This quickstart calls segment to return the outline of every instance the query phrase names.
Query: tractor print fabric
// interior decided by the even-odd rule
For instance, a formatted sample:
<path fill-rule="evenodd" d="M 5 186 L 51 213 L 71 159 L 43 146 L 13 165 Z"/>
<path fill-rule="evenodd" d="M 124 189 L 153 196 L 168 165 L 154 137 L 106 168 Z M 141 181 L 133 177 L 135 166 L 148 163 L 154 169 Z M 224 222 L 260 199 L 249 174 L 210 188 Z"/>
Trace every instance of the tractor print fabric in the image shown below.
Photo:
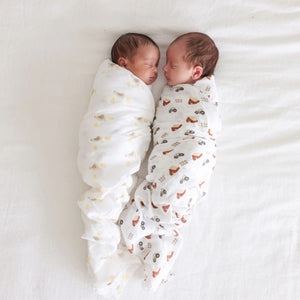
<path fill-rule="evenodd" d="M 171 268 L 179 253 L 182 243 L 182 237 L 179 229 L 190 220 L 193 208 L 195 204 L 206 197 L 210 178 L 216 162 L 216 139 L 220 132 L 221 124 L 218 112 L 217 93 L 213 75 L 200 80 L 193 85 L 184 84 L 172 87 L 166 86 L 159 101 L 153 128 L 154 147 L 149 157 L 148 164 L 148 172 L 146 178 L 137 188 L 133 198 L 121 214 L 119 222 L 124 240 L 129 251 L 133 256 L 138 257 L 144 266 L 145 274 L 145 282 L 148 287 L 155 290 L 161 283 L 166 281 L 170 275 Z"/>
<path fill-rule="evenodd" d="M 80 124 L 79 141 L 78 167 L 83 179 L 90 187 L 78 201 L 85 227 L 83 238 L 88 241 L 88 264 L 95 281 L 95 287 L 99 294 L 105 295 L 111 298 L 121 292 L 121 287 L 129 277 L 129 270 L 120 273 L 119 268 L 126 260 L 126 255 L 119 256 L 117 252 L 120 239 L 120 229 L 117 223 L 121 212 L 130 198 L 129 194 L 136 183 L 136 178 L 135 174 L 139 169 L 147 151 L 151 140 L 151 126 L 153 121 L 155 105 L 150 88 L 141 80 L 135 76 L 129 71 L 113 63 L 109 60 L 105 60 L 98 69 L 95 80 L 88 110 Z M 133 262 L 131 258 L 127 260 Z"/>

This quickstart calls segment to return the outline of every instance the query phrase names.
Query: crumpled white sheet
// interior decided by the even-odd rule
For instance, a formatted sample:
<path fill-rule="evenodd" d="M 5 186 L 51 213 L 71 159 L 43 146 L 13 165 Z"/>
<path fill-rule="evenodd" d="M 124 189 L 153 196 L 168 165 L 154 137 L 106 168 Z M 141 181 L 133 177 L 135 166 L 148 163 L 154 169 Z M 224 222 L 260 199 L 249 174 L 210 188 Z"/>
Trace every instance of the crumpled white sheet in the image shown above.
<path fill-rule="evenodd" d="M 182 236 L 179 229 L 189 221 L 195 204 L 206 197 L 211 175 L 215 167 L 216 153 L 216 139 L 220 134 L 221 122 L 218 110 L 218 98 L 214 76 L 208 76 L 198 81 L 193 85 L 185 84 L 172 87 L 166 86 L 159 101 L 153 128 L 154 147 L 148 161 L 148 173 L 145 180 L 138 186 L 134 196 L 134 200 L 130 202 L 120 216 L 120 222 L 122 234 L 129 251 L 134 257 L 138 257 L 143 264 L 145 271 L 145 282 L 147 287 L 156 290 L 160 284 L 168 280 L 172 267 L 180 251 L 182 244 Z"/>
<path fill-rule="evenodd" d="M 129 200 L 130 191 L 136 185 L 136 179 L 134 175 L 140 168 L 141 163 L 148 149 L 151 138 L 151 131 L 150 126 L 153 120 L 154 112 L 154 101 L 150 88 L 129 71 L 113 63 L 107 58 L 98 69 L 88 110 L 81 123 L 79 137 L 78 167 L 84 180 L 91 188 L 85 192 L 78 202 L 85 226 L 85 232 L 83 236 L 88 242 L 88 264 L 95 281 L 95 287 L 100 294 L 112 297 L 120 292 L 122 285 L 129 277 L 128 263 L 134 269 L 135 262 L 126 254 L 116 250 L 120 241 L 120 232 L 119 227 L 116 223 L 124 206 Z M 122 264 L 128 259 L 126 273 L 121 274 L 119 270 Z"/>

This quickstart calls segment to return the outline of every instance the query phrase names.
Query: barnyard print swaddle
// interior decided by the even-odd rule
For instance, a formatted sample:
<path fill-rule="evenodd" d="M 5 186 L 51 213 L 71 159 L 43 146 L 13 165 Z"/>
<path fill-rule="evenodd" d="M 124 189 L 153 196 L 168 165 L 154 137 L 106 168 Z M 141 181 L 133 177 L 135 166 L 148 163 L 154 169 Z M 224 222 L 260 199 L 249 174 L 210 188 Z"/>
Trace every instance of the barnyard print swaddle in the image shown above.
<path fill-rule="evenodd" d="M 153 128 L 154 147 L 148 161 L 148 173 L 145 180 L 137 187 L 134 197 L 121 214 L 119 222 L 124 240 L 130 253 L 134 257 L 138 257 L 144 266 L 145 274 L 145 282 L 148 287 L 155 290 L 161 283 L 166 281 L 169 276 L 171 268 L 180 250 L 182 239 L 180 228 L 189 221 L 193 208 L 197 202 L 206 197 L 210 177 L 215 166 L 216 156 L 216 140 L 221 128 L 221 121 L 218 113 L 217 92 L 213 75 L 200 80 L 193 85 L 186 84 L 170 87 L 165 87 L 158 105 Z"/>

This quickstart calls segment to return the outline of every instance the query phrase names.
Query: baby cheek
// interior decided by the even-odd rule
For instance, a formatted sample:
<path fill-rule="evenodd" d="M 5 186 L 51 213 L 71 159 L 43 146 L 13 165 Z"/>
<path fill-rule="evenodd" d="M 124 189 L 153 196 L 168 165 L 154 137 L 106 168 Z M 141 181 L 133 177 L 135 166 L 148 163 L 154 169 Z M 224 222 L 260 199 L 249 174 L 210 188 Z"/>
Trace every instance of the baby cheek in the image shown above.
<path fill-rule="evenodd" d="M 173 78 L 177 78 L 178 76 L 178 72 L 176 70 L 172 70 L 171 73 Z"/>

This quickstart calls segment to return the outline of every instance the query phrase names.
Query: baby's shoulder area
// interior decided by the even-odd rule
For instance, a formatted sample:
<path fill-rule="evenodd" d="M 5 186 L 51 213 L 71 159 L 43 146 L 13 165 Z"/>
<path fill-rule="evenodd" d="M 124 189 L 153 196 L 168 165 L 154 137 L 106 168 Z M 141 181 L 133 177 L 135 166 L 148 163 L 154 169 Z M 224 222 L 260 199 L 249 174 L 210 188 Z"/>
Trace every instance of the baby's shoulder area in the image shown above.
<path fill-rule="evenodd" d="M 103 93 L 103 91 L 108 90 L 116 90 L 120 93 L 130 92 L 136 94 L 141 94 L 145 93 L 149 96 L 152 95 L 151 89 L 140 79 L 127 69 L 120 66 L 116 64 L 109 59 L 105 59 L 98 68 L 95 78 L 94 82 L 94 86 Z"/>
<path fill-rule="evenodd" d="M 216 90 L 215 77 L 212 75 L 208 76 L 207 76 L 197 81 L 193 84 L 193 87 L 201 93 L 205 93 L 209 91 L 214 91 Z"/>
<path fill-rule="evenodd" d="M 160 99 L 182 99 L 192 97 L 197 97 L 198 94 L 197 89 L 194 88 L 193 85 L 189 84 L 181 84 L 174 86 L 170 86 L 166 85 L 162 91 Z"/>
<path fill-rule="evenodd" d="M 193 98 L 199 99 L 199 101 L 210 102 L 217 102 L 217 97 L 218 99 L 217 93 L 214 76 L 212 75 L 203 78 L 199 80 L 193 84 L 181 84 L 174 86 L 165 86 L 162 92 L 161 98 Z"/>
<path fill-rule="evenodd" d="M 108 78 L 116 78 L 124 76 L 129 75 L 129 72 L 124 68 L 123 68 L 117 64 L 116 64 L 109 59 L 105 59 L 99 66 L 97 71 L 97 75 L 96 76 L 103 79 Z"/>

